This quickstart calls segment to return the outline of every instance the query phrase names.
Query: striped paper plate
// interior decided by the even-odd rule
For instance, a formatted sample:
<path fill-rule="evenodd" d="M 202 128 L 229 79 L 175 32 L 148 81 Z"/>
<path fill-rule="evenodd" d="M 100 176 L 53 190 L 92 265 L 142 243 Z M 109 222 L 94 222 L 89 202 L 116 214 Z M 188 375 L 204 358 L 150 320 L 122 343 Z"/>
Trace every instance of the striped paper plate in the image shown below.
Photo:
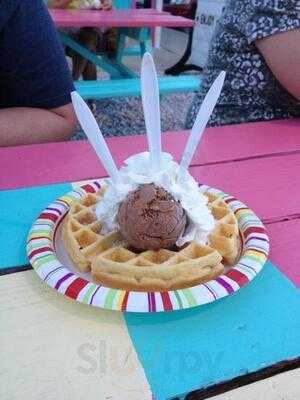
<path fill-rule="evenodd" d="M 61 237 L 61 223 L 72 202 L 77 200 L 89 193 L 99 190 L 100 185 L 98 181 L 90 183 L 75 189 L 53 202 L 42 212 L 34 223 L 29 233 L 27 244 L 27 254 L 34 269 L 42 280 L 62 294 L 77 301 L 94 306 L 112 310 L 135 312 L 157 312 L 184 309 L 209 303 L 235 292 L 250 281 L 259 273 L 267 259 L 269 250 L 269 240 L 262 222 L 248 207 L 234 198 L 218 190 L 202 185 L 201 189 L 221 196 L 233 211 L 238 221 L 240 231 L 243 241 L 242 255 L 238 263 L 226 272 L 215 279 L 203 284 L 191 288 L 166 292 L 137 292 L 111 289 L 92 282 L 89 273 L 82 274 L 78 272 L 64 249 Z"/>

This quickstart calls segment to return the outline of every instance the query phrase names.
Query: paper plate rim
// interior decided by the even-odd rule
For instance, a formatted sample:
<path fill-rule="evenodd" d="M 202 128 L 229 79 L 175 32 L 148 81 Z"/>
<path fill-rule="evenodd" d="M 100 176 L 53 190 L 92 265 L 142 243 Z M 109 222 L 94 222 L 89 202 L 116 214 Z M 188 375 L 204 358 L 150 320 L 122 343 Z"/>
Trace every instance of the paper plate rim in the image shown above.
<path fill-rule="evenodd" d="M 237 264 L 213 280 L 190 288 L 165 292 L 138 292 L 107 288 L 101 285 L 93 283 L 71 271 L 67 267 L 63 266 L 56 256 L 54 242 L 57 229 L 73 202 L 90 193 L 98 191 L 100 187 L 99 181 L 95 181 L 76 188 L 52 202 L 38 217 L 30 229 L 27 241 L 27 255 L 34 270 L 45 283 L 62 294 L 79 302 L 101 308 L 126 312 L 158 312 L 179 310 L 207 304 L 234 293 L 256 277 L 267 260 L 269 252 L 269 240 L 264 225 L 254 212 L 241 202 L 233 197 L 217 189 L 204 185 L 198 185 L 203 192 L 209 192 L 221 196 L 235 214 L 243 240 L 242 255 Z"/>

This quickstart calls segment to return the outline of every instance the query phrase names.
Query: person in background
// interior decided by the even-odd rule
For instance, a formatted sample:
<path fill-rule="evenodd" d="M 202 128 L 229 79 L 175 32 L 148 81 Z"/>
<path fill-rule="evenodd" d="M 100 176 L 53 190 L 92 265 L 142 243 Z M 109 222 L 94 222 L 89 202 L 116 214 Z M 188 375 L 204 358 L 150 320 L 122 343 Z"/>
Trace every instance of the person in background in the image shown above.
<path fill-rule="evenodd" d="M 19 145 L 40 142 L 60 141 L 70 137 L 76 125 L 76 119 L 71 102 L 70 93 L 74 89 L 61 45 L 57 36 L 56 30 L 45 6 L 41 0 L 11 0 L 1 1 L 0 10 L 0 146 Z"/>
<path fill-rule="evenodd" d="M 220 71 L 225 70 L 227 75 L 221 96 L 210 120 L 210 125 L 218 125 L 296 117 L 300 116 L 300 2 L 296 0 L 230 0 L 225 3 L 225 8 L 217 26 L 211 45 L 208 61 L 204 73 L 204 77 L 200 90 L 195 96 L 187 115 L 186 127 L 191 128 L 200 106 L 207 91 Z"/>
<path fill-rule="evenodd" d="M 85 27 L 78 29 L 65 29 L 62 31 L 68 34 L 81 45 L 93 52 L 97 53 L 104 48 L 105 37 L 104 33 L 99 29 Z M 48 8 L 65 9 L 99 9 L 107 11 L 112 10 L 112 1 L 110 0 L 48 0 Z M 81 76 L 85 80 L 97 80 L 97 70 L 95 65 L 71 49 L 67 48 L 65 53 L 72 58 L 72 76 L 74 80 L 78 80 Z"/>

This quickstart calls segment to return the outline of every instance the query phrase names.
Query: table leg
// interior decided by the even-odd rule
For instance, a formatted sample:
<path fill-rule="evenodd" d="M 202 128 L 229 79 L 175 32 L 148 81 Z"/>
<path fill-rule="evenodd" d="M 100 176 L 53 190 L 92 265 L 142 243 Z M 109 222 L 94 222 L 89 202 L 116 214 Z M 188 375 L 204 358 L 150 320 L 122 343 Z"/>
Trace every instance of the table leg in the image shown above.
<path fill-rule="evenodd" d="M 73 39 L 64 33 L 60 31 L 60 36 L 63 43 L 88 60 L 95 64 L 95 65 L 109 73 L 112 79 L 127 78 L 135 78 L 138 76 L 134 72 L 121 63 L 114 59 L 109 58 L 103 54 L 102 55 L 98 55 L 87 49 L 78 43 Z"/>
<path fill-rule="evenodd" d="M 193 28 L 189 28 L 189 35 L 187 47 L 183 56 L 182 57 L 176 64 L 169 68 L 165 70 L 165 74 L 170 75 L 179 75 L 180 73 L 192 70 L 201 71 L 202 73 L 202 68 L 193 64 L 186 64 L 191 54 L 192 43 L 193 35 Z"/>
<path fill-rule="evenodd" d="M 146 51 L 152 53 L 152 40 L 149 28 L 120 28 L 118 31 L 118 47 L 116 59 L 119 63 L 121 63 L 123 56 L 143 56 Z M 138 46 L 132 46 L 125 48 L 126 41 L 126 37 L 132 38 L 138 42 Z"/>

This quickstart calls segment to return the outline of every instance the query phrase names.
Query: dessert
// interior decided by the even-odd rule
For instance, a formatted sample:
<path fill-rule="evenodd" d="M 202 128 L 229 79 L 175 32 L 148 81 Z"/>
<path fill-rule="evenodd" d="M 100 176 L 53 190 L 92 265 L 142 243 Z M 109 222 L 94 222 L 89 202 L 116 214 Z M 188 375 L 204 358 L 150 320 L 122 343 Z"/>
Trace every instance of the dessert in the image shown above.
<path fill-rule="evenodd" d="M 120 232 L 125 242 L 134 249 L 141 250 L 155 250 L 172 248 L 185 229 L 187 221 L 185 212 L 180 204 L 164 189 L 153 184 L 145 184 L 129 194 L 121 204 L 118 211 L 117 220 L 120 227 Z"/>
<path fill-rule="evenodd" d="M 111 186 L 106 185 L 96 194 L 89 193 L 82 199 L 72 204 L 63 226 L 63 238 L 65 246 L 72 260 L 81 271 L 91 271 L 92 280 L 108 287 L 140 291 L 158 291 L 173 290 L 192 286 L 209 281 L 220 275 L 226 267 L 233 265 L 239 256 L 241 245 L 236 217 L 222 198 L 207 193 L 201 194 L 198 187 L 199 201 L 205 199 L 206 207 L 213 219 L 214 223 L 211 231 L 201 235 L 197 229 L 188 230 L 181 236 L 179 241 L 185 243 L 177 248 L 139 251 L 130 247 L 118 229 L 109 230 L 106 223 L 102 226 L 96 211 L 99 206 L 107 200 L 106 193 L 110 196 Z M 199 243 L 198 239 L 184 242 L 185 238 L 189 239 L 191 232 L 198 233 L 198 237 L 207 237 L 203 242 Z M 109 211 L 109 216 L 113 215 L 114 206 Z M 118 200 L 121 205 L 123 200 L 121 195 Z M 124 199 L 128 196 L 123 193 Z M 191 220 L 187 219 L 188 226 Z M 111 226 L 115 223 L 111 220 Z M 102 229 L 104 225 L 107 229 Z"/>
<path fill-rule="evenodd" d="M 81 271 L 90 271 L 93 281 L 112 288 L 141 291 L 161 291 L 181 289 L 209 281 L 224 272 L 224 264 L 233 265 L 239 255 L 240 241 L 237 220 L 224 200 L 213 195 L 207 196 L 200 190 L 198 184 L 188 171 L 189 166 L 206 125 L 221 92 L 226 73 L 221 72 L 206 95 L 188 139 L 179 165 L 170 154 L 161 151 L 161 136 L 158 81 L 153 60 L 150 54 L 146 53 L 143 58 L 141 76 L 142 96 L 149 151 L 135 155 L 126 160 L 124 166 L 119 170 L 116 165 L 95 119 L 81 97 L 75 92 L 71 93 L 74 108 L 79 120 L 91 143 L 109 175 L 109 179 L 101 183 L 101 190 L 95 194 L 90 193 L 81 200 L 72 204 L 63 226 L 63 239 L 65 247 L 73 261 Z"/>

